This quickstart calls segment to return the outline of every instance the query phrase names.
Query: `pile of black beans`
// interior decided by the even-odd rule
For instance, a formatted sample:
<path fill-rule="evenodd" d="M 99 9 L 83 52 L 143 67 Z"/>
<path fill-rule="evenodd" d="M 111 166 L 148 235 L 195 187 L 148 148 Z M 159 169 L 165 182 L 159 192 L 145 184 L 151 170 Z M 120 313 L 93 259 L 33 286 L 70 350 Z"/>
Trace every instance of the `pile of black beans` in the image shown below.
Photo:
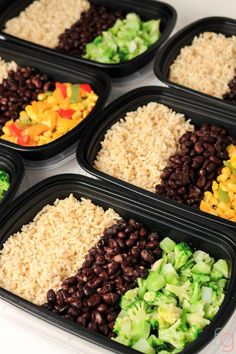
<path fill-rule="evenodd" d="M 227 100 L 234 104 L 236 104 L 236 74 L 233 79 L 229 82 L 228 86 L 229 86 L 230 91 L 223 96 L 223 99 Z M 236 73 L 236 68 L 235 70 L 235 75 Z"/>
<path fill-rule="evenodd" d="M 96 246 L 90 249 L 82 266 L 75 275 L 64 280 L 61 289 L 56 292 L 52 289 L 47 292 L 47 302 L 43 306 L 62 316 L 90 329 L 111 337 L 115 320 L 120 311 L 119 302 L 120 296 L 130 289 L 135 288 L 137 277 L 145 278 L 148 274 L 148 270 L 155 260 L 160 258 L 161 254 L 161 250 L 159 246 L 159 235 L 155 232 L 149 232 L 145 226 L 140 222 L 132 219 L 128 221 L 122 220 L 105 230 L 103 235 L 98 242 Z"/>
<path fill-rule="evenodd" d="M 229 136 L 227 132 L 224 128 L 215 125 L 203 124 L 200 129 L 193 132 L 187 132 L 179 139 L 180 147 L 180 152 L 170 157 L 167 166 L 165 167 L 161 176 L 161 184 L 156 186 L 156 193 L 191 206 L 199 207 L 200 201 L 203 197 L 203 193 L 209 189 L 221 170 L 223 161 L 228 159 L 228 155 L 226 149 L 228 145 L 236 143 L 236 140 Z"/>
<path fill-rule="evenodd" d="M 91 42 L 104 31 L 108 29 L 114 25 L 117 19 L 121 19 L 125 17 L 121 10 L 113 11 L 104 6 L 97 6 L 92 4 L 89 10 L 81 14 L 79 21 L 74 24 L 70 29 L 66 29 L 64 33 L 59 36 L 59 43 L 56 49 L 60 51 L 65 52 L 72 55 L 80 57 L 85 53 L 85 45 Z"/>
<path fill-rule="evenodd" d="M 53 81 L 46 75 L 42 73 L 38 70 L 34 68 L 27 66 L 19 66 L 16 71 L 9 71 L 8 76 L 0 85 L 0 134 L 2 134 L 2 129 L 6 122 L 11 119 L 15 120 L 19 117 L 19 113 L 29 104 L 33 101 L 37 99 L 38 94 L 53 89 L 55 85 Z"/>

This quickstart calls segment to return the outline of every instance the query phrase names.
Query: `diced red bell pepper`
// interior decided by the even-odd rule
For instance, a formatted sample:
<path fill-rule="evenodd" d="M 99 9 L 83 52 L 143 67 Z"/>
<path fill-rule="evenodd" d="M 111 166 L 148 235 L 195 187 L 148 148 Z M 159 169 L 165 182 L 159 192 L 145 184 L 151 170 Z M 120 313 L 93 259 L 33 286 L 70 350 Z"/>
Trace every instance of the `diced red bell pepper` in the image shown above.
<path fill-rule="evenodd" d="M 21 132 L 20 128 L 17 127 L 15 123 L 13 123 L 9 125 L 8 124 L 8 128 L 10 132 L 10 134 L 16 137 L 20 137 L 21 136 Z"/>
<path fill-rule="evenodd" d="M 73 114 L 76 112 L 74 109 L 58 109 L 57 111 L 59 115 L 63 118 L 71 119 Z"/>
<path fill-rule="evenodd" d="M 55 83 L 57 90 L 58 88 L 61 92 L 64 99 L 65 98 L 67 97 L 67 90 L 66 86 L 62 83 L 58 82 Z"/>
<path fill-rule="evenodd" d="M 18 137 L 17 140 L 17 144 L 21 145 L 26 146 L 28 145 L 30 141 L 30 137 L 29 135 L 25 135 L 25 136 Z"/>
<path fill-rule="evenodd" d="M 92 92 L 92 89 L 90 85 L 88 84 L 80 84 L 80 88 L 84 90 L 84 91 L 89 93 Z"/>

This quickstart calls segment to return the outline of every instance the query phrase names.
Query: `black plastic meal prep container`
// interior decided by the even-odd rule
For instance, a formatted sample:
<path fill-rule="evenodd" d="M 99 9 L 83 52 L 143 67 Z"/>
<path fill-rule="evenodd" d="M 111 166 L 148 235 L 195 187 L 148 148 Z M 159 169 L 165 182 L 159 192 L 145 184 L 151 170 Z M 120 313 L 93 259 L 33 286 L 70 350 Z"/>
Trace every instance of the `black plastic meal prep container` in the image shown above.
<path fill-rule="evenodd" d="M 223 17 L 207 17 L 194 22 L 180 30 L 165 43 L 160 50 L 157 51 L 154 67 L 154 71 L 159 80 L 166 84 L 168 86 L 176 88 L 195 95 L 197 97 L 204 100 L 218 108 L 228 112 L 229 114 L 236 115 L 236 105 L 231 103 L 229 101 L 214 97 L 204 93 L 192 89 L 169 80 L 169 68 L 179 54 L 181 49 L 182 48 L 192 43 L 194 37 L 199 35 L 204 32 L 212 32 L 221 33 L 228 37 L 236 34 L 236 20 Z"/>
<path fill-rule="evenodd" d="M 151 208 L 155 209 L 160 203 L 165 210 L 175 210 L 183 217 L 191 220 L 197 216 L 204 221 L 213 221 L 229 227 L 236 230 L 236 223 L 212 215 L 201 211 L 199 209 L 182 204 L 163 196 L 156 195 L 156 194 L 114 177 L 96 169 L 93 164 L 96 158 L 98 151 L 102 148 L 100 143 L 103 139 L 108 129 L 116 122 L 123 118 L 127 112 L 136 110 L 140 106 L 144 105 L 150 102 L 157 102 L 165 105 L 171 108 L 175 111 L 184 114 L 186 119 L 190 119 L 195 126 L 199 126 L 203 123 L 207 122 L 211 124 L 219 125 L 227 129 L 232 136 L 236 138 L 236 122 L 231 116 L 216 110 L 214 106 L 211 106 L 205 102 L 197 99 L 193 96 L 174 89 L 155 86 L 148 86 L 133 90 L 114 101 L 107 107 L 92 126 L 86 136 L 83 136 L 77 148 L 77 159 L 81 167 L 87 172 L 98 178 L 102 179 L 122 187 L 128 191 L 136 193 L 138 199 L 142 203 L 144 199 Z"/>
<path fill-rule="evenodd" d="M 69 132 L 54 141 L 44 145 L 33 147 L 27 147 L 12 143 L 2 139 L 0 139 L 0 147 L 7 147 L 19 153 L 24 158 L 30 160 L 42 160 L 47 159 L 58 154 L 77 141 L 80 135 L 86 132 L 87 127 L 94 118 L 95 120 L 97 116 L 106 103 L 110 94 L 110 80 L 106 74 L 93 68 L 89 68 L 83 64 L 77 63 L 66 63 L 58 58 L 57 60 L 49 55 L 30 48 L 24 48 L 22 44 L 11 43 L 4 41 L 0 41 L 0 55 L 4 60 L 9 61 L 13 60 L 20 65 L 27 65 L 38 69 L 52 78 L 56 81 L 76 83 L 87 83 L 91 85 L 95 92 L 99 97 L 94 109 L 88 115 L 85 119 Z"/>
<path fill-rule="evenodd" d="M 9 2 L 8 0 L 3 0 L 0 6 L 0 27 L 1 35 L 8 41 L 12 41 L 20 43 L 27 48 L 34 48 L 52 55 L 55 54 L 55 61 L 57 56 L 66 61 L 70 60 L 78 64 L 81 63 L 85 63 L 92 68 L 95 67 L 103 70 L 113 77 L 119 77 L 129 75 L 137 71 L 150 62 L 153 58 L 157 50 L 169 36 L 176 22 L 177 15 L 175 9 L 170 5 L 163 2 L 151 0 L 108 0 L 89 0 L 91 4 L 100 5 L 104 5 L 115 10 L 123 10 L 125 13 L 134 12 L 140 15 L 142 19 L 147 20 L 161 18 L 161 34 L 160 39 L 153 44 L 148 50 L 130 61 L 116 64 L 108 64 L 96 62 L 62 53 L 54 49 L 49 49 L 40 45 L 34 44 L 31 42 L 23 40 L 11 35 L 2 32 L 5 27 L 5 23 L 10 19 L 16 16 L 34 1 L 30 0 L 17 0 Z"/>
<path fill-rule="evenodd" d="M 24 175 L 24 164 L 22 158 L 16 153 L 8 149 L 0 147 L 0 170 L 4 170 L 5 171 L 9 174 L 10 178 L 10 186 L 8 190 L 1 201 L 0 202 L 0 218 L 5 214 L 10 203 L 13 199 L 20 186 L 22 180 Z"/>
<path fill-rule="evenodd" d="M 118 188 L 114 188 L 105 182 L 92 179 L 82 176 L 70 174 L 65 174 L 52 177 L 41 182 L 20 196 L 22 197 L 14 201 L 6 216 L 0 220 L 0 249 L 10 235 L 20 230 L 21 226 L 31 221 L 36 214 L 48 203 L 52 204 L 57 198 L 64 198 L 68 196 L 72 193 L 76 198 L 80 199 L 81 197 L 88 198 L 105 209 L 112 208 L 121 216 L 125 218 L 135 218 L 143 222 L 151 230 L 156 231 L 163 237 L 168 236 L 172 238 L 177 242 L 186 241 L 194 248 L 203 250 L 209 253 L 212 257 L 226 259 L 229 265 L 231 276 L 227 287 L 225 299 L 218 313 L 209 325 L 198 338 L 183 351 L 181 353 L 196 353 L 215 337 L 216 329 L 222 328 L 234 312 L 236 305 L 235 299 L 236 291 L 235 285 L 236 279 L 236 245 L 233 232 L 221 226 L 216 227 L 211 223 L 205 225 L 201 225 L 196 217 L 196 222 L 189 222 L 168 212 L 163 211 L 160 204 L 153 214 L 144 203 L 141 208 L 136 203 L 136 197 L 129 198 L 126 193 Z M 68 320 L 66 320 L 42 307 L 37 306 L 21 298 L 6 290 L 0 288 L 0 298 L 1 298 L 34 315 L 69 332 L 105 348 L 117 353 L 129 354 L 138 352 L 115 342 L 98 333 L 89 330 Z"/>

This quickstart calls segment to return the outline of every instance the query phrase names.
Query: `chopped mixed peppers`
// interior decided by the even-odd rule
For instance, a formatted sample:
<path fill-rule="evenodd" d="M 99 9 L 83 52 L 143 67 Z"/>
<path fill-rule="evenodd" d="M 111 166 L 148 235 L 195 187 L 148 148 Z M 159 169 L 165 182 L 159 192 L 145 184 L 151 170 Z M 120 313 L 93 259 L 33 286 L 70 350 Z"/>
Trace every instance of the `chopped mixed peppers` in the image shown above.
<path fill-rule="evenodd" d="M 236 146 L 230 145 L 227 149 L 230 159 L 224 162 L 224 166 L 222 169 L 221 173 L 217 178 L 217 180 L 212 182 L 212 192 L 208 191 L 204 192 L 204 198 L 201 202 L 200 207 L 201 210 L 220 217 L 236 222 Z"/>
<path fill-rule="evenodd" d="M 6 123 L 2 130 L 4 134 L 0 138 L 24 146 L 37 146 L 49 143 L 55 140 L 68 132 L 80 123 L 89 113 L 93 108 L 97 101 L 98 97 L 89 84 L 76 84 L 56 82 L 54 92 L 49 91 L 38 95 L 38 100 L 25 107 L 25 110 L 21 112 L 19 118 L 15 121 L 11 120 Z"/>

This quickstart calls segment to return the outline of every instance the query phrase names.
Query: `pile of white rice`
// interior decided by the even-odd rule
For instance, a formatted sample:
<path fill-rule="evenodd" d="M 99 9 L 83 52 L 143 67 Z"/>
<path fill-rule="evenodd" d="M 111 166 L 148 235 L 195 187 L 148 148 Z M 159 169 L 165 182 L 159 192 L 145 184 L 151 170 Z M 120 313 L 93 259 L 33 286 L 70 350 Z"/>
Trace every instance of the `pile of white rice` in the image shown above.
<path fill-rule="evenodd" d="M 74 274 L 84 261 L 84 257 L 89 249 L 93 246 L 103 233 L 105 228 L 112 225 L 120 216 L 111 209 L 104 211 L 101 207 L 94 205 L 90 200 L 82 198 L 80 202 L 71 195 L 63 200 L 56 200 L 54 204 L 45 206 L 36 216 L 32 222 L 22 227 L 21 231 L 9 237 L 5 243 L 3 248 L 0 252 L 0 286 L 36 304 L 40 305 L 46 302 L 46 295 L 49 288 L 58 289 L 63 279 Z"/>
<path fill-rule="evenodd" d="M 0 57 L 0 83 L 1 85 L 2 81 L 8 77 L 8 72 L 12 70 L 16 71 L 18 66 L 16 62 L 12 61 L 11 62 L 7 62 Z"/>
<path fill-rule="evenodd" d="M 101 143 L 102 147 L 97 156 L 94 165 L 97 169 L 117 178 L 153 192 L 155 191 L 155 185 L 161 183 L 160 176 L 162 171 L 167 164 L 169 157 L 177 152 L 179 145 L 178 140 L 185 132 L 195 130 L 188 120 L 186 121 L 184 115 L 173 111 L 164 105 L 152 102 L 144 106 L 139 108 L 135 111 L 127 113 L 125 118 L 116 123 L 107 131 L 104 139 Z"/>
<path fill-rule="evenodd" d="M 18 16 L 7 21 L 4 32 L 28 41 L 51 48 L 55 48 L 58 43 L 58 38 L 66 29 L 71 27 L 76 22 L 80 19 L 81 13 L 88 10 L 90 6 L 89 2 L 86 0 L 36 0 L 23 11 Z"/>
<path fill-rule="evenodd" d="M 192 44 L 181 49 L 180 53 L 170 67 L 169 78 L 172 81 L 177 83 L 207 94 L 220 98 L 229 91 L 228 84 L 230 80 L 234 77 L 234 70 L 236 67 L 236 36 L 228 37 L 224 35 L 211 32 L 205 32 L 194 38 Z"/>

